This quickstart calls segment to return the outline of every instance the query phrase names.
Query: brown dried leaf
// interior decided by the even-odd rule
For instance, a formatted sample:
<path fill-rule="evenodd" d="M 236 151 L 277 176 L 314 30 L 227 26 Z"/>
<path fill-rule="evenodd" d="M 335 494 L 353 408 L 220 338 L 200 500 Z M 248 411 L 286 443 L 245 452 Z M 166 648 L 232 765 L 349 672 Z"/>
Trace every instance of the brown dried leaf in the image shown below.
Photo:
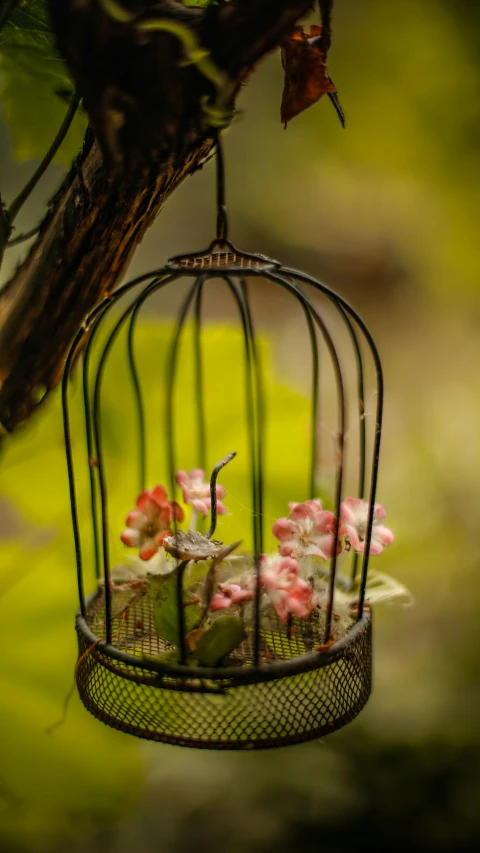
<path fill-rule="evenodd" d="M 204 630 L 201 628 L 192 630 L 186 637 L 186 640 L 190 651 L 193 655 L 195 653 L 197 644 L 199 640 L 204 633 Z"/>
<path fill-rule="evenodd" d="M 336 88 L 329 76 L 326 64 L 326 54 L 318 47 L 318 40 L 323 32 L 321 27 L 313 25 L 307 35 L 301 26 L 296 28 L 293 33 L 282 45 L 282 62 L 285 73 L 285 78 L 281 109 L 281 120 L 286 125 L 290 120 L 315 103 L 325 94 L 332 94 L 336 92 Z"/>
<path fill-rule="evenodd" d="M 335 639 L 332 638 L 327 642 L 319 645 L 315 647 L 315 651 L 324 653 L 328 651 L 332 646 L 335 642 Z"/>

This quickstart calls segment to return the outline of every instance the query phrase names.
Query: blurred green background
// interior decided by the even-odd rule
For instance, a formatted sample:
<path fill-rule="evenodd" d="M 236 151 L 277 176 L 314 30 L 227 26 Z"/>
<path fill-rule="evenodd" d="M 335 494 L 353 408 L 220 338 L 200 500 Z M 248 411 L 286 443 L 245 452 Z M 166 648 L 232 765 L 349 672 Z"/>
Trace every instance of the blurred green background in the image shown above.
<path fill-rule="evenodd" d="M 294 121 L 285 133 L 278 120 L 283 76 L 278 55 L 268 59 L 253 77 L 240 100 L 241 114 L 225 138 L 232 234 L 240 247 L 272 256 L 322 278 L 352 302 L 369 324 L 382 354 L 387 384 L 386 417 L 379 495 L 397 539 L 378 567 L 408 585 L 416 600 L 412 610 L 378 606 L 375 615 L 375 685 L 368 707 L 354 723 L 325 741 L 260 754 L 216 754 L 143 743 L 110 730 L 89 716 L 74 696 L 65 725 L 48 734 L 45 729 L 61 717 L 63 700 L 72 683 L 75 654 L 74 618 L 76 591 L 58 399 L 53 399 L 38 418 L 6 443 L 1 460 L 0 547 L 0 847 L 2 851 L 123 853 L 132 849 L 178 853 L 193 849 L 289 853 L 396 844 L 405 850 L 466 851 L 480 847 L 480 580 L 480 497 L 479 274 L 480 6 L 474 0 L 337 0 L 330 68 L 348 118 L 343 132 L 327 99 Z M 197 249 L 211 240 L 213 222 L 212 164 L 176 191 L 134 258 L 128 274 L 146 271 L 179 251 Z M 65 106 L 46 120 L 51 95 L 46 75 L 43 106 L 38 79 L 33 111 L 26 105 L 22 120 L 12 117 L 12 106 L 28 96 L 29 82 L 11 95 L 10 69 L 4 66 L 4 118 L 0 131 L 0 189 L 9 202 L 35 167 L 31 158 L 48 128 L 53 132 Z M 299 326 L 280 300 L 277 309 L 259 306 L 261 327 L 280 342 L 270 350 L 276 374 L 285 385 L 294 385 Z M 64 171 L 57 163 L 19 218 L 18 232 L 33 226 Z M 10 250 L 2 272 L 4 280 L 23 252 Z M 221 303 L 214 317 L 223 320 Z"/>

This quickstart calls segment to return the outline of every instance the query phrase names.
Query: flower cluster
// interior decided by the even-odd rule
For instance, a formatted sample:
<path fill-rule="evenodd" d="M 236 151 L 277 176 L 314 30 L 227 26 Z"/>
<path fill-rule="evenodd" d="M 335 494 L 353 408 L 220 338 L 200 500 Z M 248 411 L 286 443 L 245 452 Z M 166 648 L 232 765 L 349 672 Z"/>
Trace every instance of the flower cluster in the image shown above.
<path fill-rule="evenodd" d="M 139 555 L 142 560 L 148 561 L 156 554 L 166 538 L 172 534 L 170 527 L 172 520 L 180 522 L 184 520 L 184 512 L 177 502 L 168 500 L 166 489 L 158 484 L 154 489 L 143 491 L 139 496 L 136 503 L 137 509 L 130 512 L 126 519 L 126 527 L 121 536 L 123 543 L 129 547 L 139 548 Z"/>
<path fill-rule="evenodd" d="M 347 497 L 340 507 L 340 523 L 332 512 L 324 510 L 319 499 L 289 504 L 290 514 L 288 518 L 282 517 L 275 522 L 272 529 L 273 534 L 280 541 L 279 553 L 284 556 L 291 556 L 300 561 L 312 555 L 325 561 L 333 556 L 337 536 L 337 557 L 343 551 L 351 548 L 360 553 L 364 552 L 366 539 L 369 509 L 369 505 L 366 501 L 356 498 Z M 369 551 L 371 555 L 379 555 L 394 539 L 393 533 L 381 523 L 386 519 L 385 509 L 378 502 L 374 507 L 371 539 Z"/>
<path fill-rule="evenodd" d="M 288 518 L 284 517 L 277 520 L 273 526 L 272 531 L 274 535 L 280 542 L 279 551 L 281 555 L 300 559 L 307 556 L 316 556 L 325 560 L 333 555 L 336 523 L 334 513 L 324 510 L 319 499 L 299 503 L 290 503 L 289 507 L 291 511 Z M 344 533 L 342 527 L 340 534 Z"/>
<path fill-rule="evenodd" d="M 285 622 L 290 614 L 302 618 L 308 616 L 311 610 L 312 586 L 300 577 L 300 567 L 298 561 L 290 557 L 283 557 L 279 555 L 263 555 L 260 562 L 260 585 L 268 595 L 277 615 Z"/>
<path fill-rule="evenodd" d="M 142 560 L 148 561 L 162 548 L 164 541 L 172 535 L 171 525 L 172 521 L 183 522 L 185 517 L 184 511 L 176 501 L 169 501 L 165 486 L 157 485 L 154 489 L 142 491 L 137 500 L 137 509 L 130 512 L 126 519 L 126 527 L 120 538 L 126 546 L 140 549 L 138 554 Z M 191 505 L 195 511 L 207 516 L 211 506 L 210 487 L 205 481 L 205 473 L 200 469 L 194 469 L 187 474 L 185 471 L 179 471 L 176 476 L 176 481 L 182 488 L 184 502 Z M 221 500 L 226 494 L 224 486 L 216 485 L 218 515 L 228 512 Z"/>
<path fill-rule="evenodd" d="M 229 609 L 235 605 L 243 605 L 248 601 L 253 599 L 253 593 L 247 589 L 243 589 L 240 585 L 233 583 L 227 584 L 218 584 L 217 591 L 213 596 L 210 602 L 210 611 L 213 612 L 220 610 Z"/>
<path fill-rule="evenodd" d="M 364 553 L 368 518 L 368 512 L 369 506 L 367 502 L 360 499 L 348 497 L 341 505 L 340 511 L 341 519 L 344 524 L 351 545 L 357 552 Z M 382 523 L 386 517 L 386 512 L 382 505 L 376 503 L 374 507 L 372 531 L 369 553 L 373 555 L 378 555 L 389 545 L 394 541 L 394 536 L 391 530 L 385 527 Z"/>
<path fill-rule="evenodd" d="M 137 508 L 129 513 L 121 539 L 129 547 L 138 548 L 141 560 L 150 562 L 155 555 L 189 561 L 210 561 L 210 566 L 196 602 L 203 601 L 203 615 L 196 621 L 204 627 L 195 629 L 195 637 L 200 636 L 214 624 L 218 612 L 230 611 L 240 623 L 248 617 L 249 611 L 244 608 L 259 594 L 261 607 L 271 607 L 281 621 L 286 622 L 292 617 L 307 618 L 318 603 L 319 586 L 329 570 L 322 565 L 336 556 L 337 560 L 353 549 L 358 553 L 365 553 L 370 504 L 361 499 L 348 497 L 341 503 L 339 517 L 324 508 L 320 499 L 289 503 L 289 516 L 279 518 L 273 525 L 272 532 L 278 542 L 278 553 L 261 555 L 257 571 L 249 569 L 239 577 L 230 576 L 221 583 L 218 575 L 221 565 L 223 578 L 227 573 L 225 560 L 240 543 L 226 546 L 216 540 L 207 538 L 195 530 L 197 514 L 206 517 L 211 510 L 211 492 L 202 469 L 178 470 L 175 480 L 182 490 L 183 501 L 192 508 L 190 528 L 187 532 L 177 531 L 176 525 L 185 519 L 184 511 L 176 501 L 169 500 L 166 489 L 160 485 L 142 492 L 137 500 Z M 393 534 L 385 525 L 386 512 L 381 504 L 374 504 L 369 550 L 372 556 L 380 554 L 394 539 Z M 216 485 L 217 514 L 228 512 L 222 502 L 226 494 L 224 486 Z M 171 531 L 175 521 L 175 534 Z"/>
<path fill-rule="evenodd" d="M 352 548 L 359 553 L 365 551 L 369 506 L 367 502 L 357 498 L 346 498 L 341 505 L 339 522 L 332 512 L 323 509 L 320 499 L 308 500 L 302 503 L 289 503 L 290 515 L 276 520 L 271 531 L 279 542 L 279 556 L 262 557 L 260 568 L 260 584 L 267 594 L 278 616 L 285 621 L 289 614 L 304 617 L 310 612 L 312 604 L 313 586 L 301 577 L 311 575 L 312 567 L 308 558 L 315 558 L 325 562 L 335 554 L 335 540 L 337 557 Z M 382 523 L 386 517 L 386 512 L 380 504 L 375 504 L 374 508 L 370 550 L 371 555 L 379 555 L 386 546 L 392 543 L 394 538 L 392 532 Z"/>

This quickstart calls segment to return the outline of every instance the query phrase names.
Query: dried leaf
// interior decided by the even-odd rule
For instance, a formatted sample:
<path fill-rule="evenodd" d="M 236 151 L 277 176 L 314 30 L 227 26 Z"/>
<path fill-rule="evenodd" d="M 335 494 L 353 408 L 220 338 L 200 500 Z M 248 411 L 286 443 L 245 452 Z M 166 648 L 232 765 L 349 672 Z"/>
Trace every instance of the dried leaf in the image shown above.
<path fill-rule="evenodd" d="M 331 639 L 327 642 L 319 645 L 315 647 L 315 651 L 324 653 L 328 651 L 336 641 L 333 637 L 332 639 Z"/>
<path fill-rule="evenodd" d="M 370 569 L 366 587 L 366 592 L 365 597 L 366 605 L 370 605 L 387 602 L 401 606 L 409 607 L 414 604 L 414 599 L 412 594 L 408 588 L 394 578 L 386 574 Z M 347 608 L 354 609 L 357 604 L 359 588 L 359 582 L 357 582 L 352 590 L 347 591 L 337 588 L 335 595 L 335 601 L 339 608 Z"/>
<path fill-rule="evenodd" d="M 226 546 L 224 543 L 214 539 L 209 539 L 196 531 L 189 530 L 185 532 L 179 531 L 174 535 L 167 538 L 163 543 L 165 550 L 177 559 L 184 561 L 192 561 L 197 562 L 210 559 L 215 559 L 218 564 L 235 549 L 240 543 L 239 541 L 232 546 Z"/>
<path fill-rule="evenodd" d="M 200 629 L 195 629 L 191 631 L 186 637 L 187 644 L 189 649 L 192 654 L 194 654 L 197 646 L 198 642 L 204 633 L 204 629 L 198 628 Z"/>
<path fill-rule="evenodd" d="M 318 40 L 323 32 L 321 27 L 313 25 L 307 35 L 301 27 L 297 27 L 289 39 L 284 42 L 282 48 L 282 62 L 285 73 L 285 79 L 281 110 L 281 119 L 285 125 L 293 118 L 318 101 L 325 94 L 335 94 L 336 88 L 328 74 L 326 63 L 326 54 L 318 47 Z"/>

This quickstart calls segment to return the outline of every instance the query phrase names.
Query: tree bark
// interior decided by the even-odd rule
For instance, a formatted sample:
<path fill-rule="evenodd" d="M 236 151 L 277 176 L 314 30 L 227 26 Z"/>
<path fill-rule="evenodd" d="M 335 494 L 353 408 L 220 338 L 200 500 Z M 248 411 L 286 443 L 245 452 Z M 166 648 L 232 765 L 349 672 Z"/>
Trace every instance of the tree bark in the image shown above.
<path fill-rule="evenodd" d="M 139 40 L 131 26 L 114 22 L 100 9 L 98 0 L 51 0 L 52 16 L 60 49 L 70 64 L 95 130 L 88 130 L 83 149 L 51 202 L 35 243 L 25 260 L 0 295 L 0 422 L 10 433 L 34 412 L 60 378 L 68 345 L 88 313 L 103 296 L 115 288 L 142 237 L 158 215 L 164 201 L 182 180 L 200 167 L 211 154 L 215 136 L 201 108 L 202 98 L 212 98 L 212 85 L 194 66 L 183 67 L 181 43 L 169 33 L 154 33 L 145 41 Z M 215 62 L 234 82 L 234 94 L 260 59 L 280 44 L 302 15 L 311 9 L 311 0 L 234 0 L 201 10 L 170 0 L 155 4 L 155 12 L 187 20 Z M 125 0 L 124 6 L 139 7 L 137 0 Z"/>

